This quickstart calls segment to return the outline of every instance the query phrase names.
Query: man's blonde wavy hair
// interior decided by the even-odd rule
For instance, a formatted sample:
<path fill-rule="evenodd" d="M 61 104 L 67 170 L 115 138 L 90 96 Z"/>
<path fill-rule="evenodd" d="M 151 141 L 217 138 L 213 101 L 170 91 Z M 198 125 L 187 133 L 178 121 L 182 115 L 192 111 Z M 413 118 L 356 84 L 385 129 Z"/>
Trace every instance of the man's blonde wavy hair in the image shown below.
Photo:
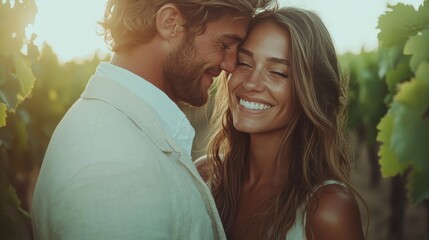
<path fill-rule="evenodd" d="M 208 22 L 218 19 L 224 14 L 233 12 L 243 16 L 251 18 L 259 11 L 270 7 L 277 8 L 277 0 L 182 0 L 178 1 L 170 0 L 108 0 L 103 21 L 98 23 L 102 26 L 105 40 L 113 52 L 118 52 L 131 49 L 136 46 L 146 43 L 154 37 L 156 33 L 155 19 L 157 11 L 164 5 L 171 3 L 178 7 L 186 21 L 184 27 L 192 34 L 198 34 L 204 32 L 205 27 Z"/>

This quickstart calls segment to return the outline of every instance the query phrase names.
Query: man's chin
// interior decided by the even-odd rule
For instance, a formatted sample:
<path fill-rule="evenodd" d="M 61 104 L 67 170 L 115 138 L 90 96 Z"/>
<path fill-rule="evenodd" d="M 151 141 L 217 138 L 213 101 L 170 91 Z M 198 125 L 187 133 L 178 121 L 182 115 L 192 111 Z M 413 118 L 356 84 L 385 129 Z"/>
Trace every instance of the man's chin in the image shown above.
<path fill-rule="evenodd" d="M 200 81 L 203 86 L 206 90 L 207 92 L 208 90 L 211 86 L 213 84 L 214 80 L 215 77 L 212 75 L 208 74 L 204 74 Z"/>
<path fill-rule="evenodd" d="M 196 101 L 192 103 L 190 103 L 191 106 L 196 107 L 200 107 L 204 106 L 207 102 L 207 97 L 203 99 L 202 99 L 199 101 L 198 102 Z"/>
<path fill-rule="evenodd" d="M 182 104 L 192 107 L 201 107 L 205 105 L 207 103 L 208 97 L 207 95 L 203 96 L 199 97 L 201 98 L 195 99 L 197 98 L 191 99 L 179 99 L 179 102 Z"/>

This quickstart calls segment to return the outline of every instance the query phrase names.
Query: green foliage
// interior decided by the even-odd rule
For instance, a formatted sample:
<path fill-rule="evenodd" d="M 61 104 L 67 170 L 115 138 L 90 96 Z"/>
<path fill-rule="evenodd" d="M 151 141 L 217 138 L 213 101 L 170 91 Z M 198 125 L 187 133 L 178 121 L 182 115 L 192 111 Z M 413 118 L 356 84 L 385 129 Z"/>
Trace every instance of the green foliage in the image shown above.
<path fill-rule="evenodd" d="M 429 27 L 429 5 L 425 3 L 417 11 L 410 5 L 405 5 L 400 3 L 394 6 L 389 6 L 391 10 L 387 12 L 379 17 L 378 27 L 381 31 L 378 36 L 381 47 L 388 48 L 403 44 L 411 36 L 413 36 L 420 32 L 423 29 Z"/>
<path fill-rule="evenodd" d="M 403 173 L 409 169 L 411 171 L 408 182 L 409 197 L 412 202 L 417 203 L 429 198 L 429 188 L 427 184 L 429 180 L 429 164 L 427 160 L 429 153 L 428 143 L 429 139 L 429 50 L 428 46 L 429 38 L 429 4 L 426 0 L 417 11 L 411 6 L 400 4 L 390 7 L 392 11 L 387 12 L 379 18 L 379 36 L 381 59 L 380 57 L 381 75 L 385 74 L 385 80 L 389 91 L 385 100 L 389 110 L 378 125 L 378 132 L 377 140 L 382 144 L 379 152 L 382 175 L 387 176 L 392 176 Z"/>
<path fill-rule="evenodd" d="M 0 102 L 0 126 L 4 126 L 6 125 L 6 121 L 7 113 L 6 115 L 7 105 L 5 104 Z"/>
<path fill-rule="evenodd" d="M 29 96 L 34 85 L 35 80 L 36 80 L 28 63 L 26 63 L 24 58 L 17 54 L 16 53 L 13 57 L 14 72 L 10 79 L 3 86 L 5 99 L 5 103 L 9 106 L 7 107 L 13 111 L 14 111 L 18 105 L 26 98 Z M 11 92 L 15 94 L 7 96 L 7 94 Z M 17 91 L 11 91 L 15 89 Z"/>
<path fill-rule="evenodd" d="M 404 54 L 412 56 L 410 60 L 410 66 L 413 72 L 416 72 L 421 63 L 425 61 L 429 61 L 429 24 L 428 22 L 428 27 L 418 35 L 411 37 L 410 38 L 407 42 L 404 49 Z"/>
<path fill-rule="evenodd" d="M 27 41 L 25 35 L 25 29 L 27 25 L 33 22 L 37 9 L 34 0 L 13 1 L 12 3 L 8 0 L 0 3 L 0 90 L 0 111 L 0 128 L 6 124 L 6 111 L 13 112 L 16 108 L 24 99 L 28 97 L 34 84 L 35 78 L 31 71 L 29 59 L 21 53 L 21 49 Z"/>
<path fill-rule="evenodd" d="M 381 31 L 379 35 L 380 50 L 371 52 L 362 52 L 358 55 L 348 54 L 341 56 L 340 61 L 345 72 L 349 72 L 349 127 L 359 132 L 368 146 L 377 146 L 377 140 L 381 145 L 379 151 L 381 170 L 384 176 L 394 176 L 410 170 L 408 185 L 411 200 L 416 203 L 429 198 L 429 163 L 427 159 L 429 148 L 427 144 L 429 136 L 429 43 L 429 4 L 426 0 L 424 4 L 417 10 L 410 6 L 402 4 L 391 6 L 389 10 L 379 18 L 378 26 Z M 33 43 L 35 35 L 29 40 L 25 39 L 24 28 L 33 21 L 37 9 L 33 0 L 12 1 L 2 0 L 0 4 L 0 127 L 0 157 L 0 237 L 7 239 L 30 239 L 29 217 L 19 206 L 28 206 L 27 191 L 33 172 L 39 169 L 50 138 L 56 126 L 69 107 L 78 99 L 86 84 L 99 62 L 107 59 L 94 58 L 81 63 L 71 62 L 60 64 L 57 57 L 50 46 L 46 45 L 39 50 Z M 26 46 L 28 52 L 24 55 L 21 51 Z M 14 184 L 15 189 L 10 186 L 10 181 Z M 211 90 L 216 92 L 216 84 Z M 30 96 L 30 100 L 22 101 Z"/>
<path fill-rule="evenodd" d="M 19 196 L 17 199 L 15 191 L 11 192 L 8 190 L 10 185 L 0 186 L 0 192 L 9 191 L 9 195 L 15 197 L 7 198 L 17 206 L 20 202 L 15 200 L 20 199 L 24 207 L 28 208 L 29 185 L 35 180 L 32 178 L 41 166 L 42 160 L 51 136 L 59 121 L 74 102 L 78 99 L 86 84 L 99 62 L 108 60 L 95 57 L 80 63 L 72 62 L 60 64 L 56 55 L 48 45 L 43 45 L 37 59 L 32 65 L 32 72 L 37 79 L 31 93 L 31 99 L 21 103 L 17 109 L 8 115 L 8 124 L 0 129 L 0 143 L 3 154 L 2 159 L 8 167 L 7 174 L 0 183 L 5 183 L 8 177 L 14 185 Z M 21 209 L 8 207 L 6 212 L 0 216 L 0 236 L 17 232 L 28 232 L 21 229 L 28 229 L 28 217 Z M 24 237 L 10 237 L 10 239 L 27 239 Z M 11 206 L 0 201 L 0 206 Z M 27 224 L 22 223 L 21 219 L 27 219 Z M 10 232 L 2 232 L 7 230 L 17 229 Z M 4 214 L 5 218 L 1 219 Z"/>
<path fill-rule="evenodd" d="M 81 63 L 71 62 L 60 64 L 57 57 L 50 46 L 44 45 L 41 51 L 39 60 L 33 64 L 33 72 L 38 80 L 33 88 L 31 100 L 24 102 L 16 112 L 8 117 L 10 120 L 8 125 L 0 135 L 18 136 L 9 140 L 11 145 L 15 146 L 9 150 L 9 156 L 14 159 L 14 174 L 25 172 L 27 176 L 35 168 L 39 168 L 47 146 L 51 136 L 56 126 L 65 113 L 78 98 L 83 91 L 88 80 L 95 70 L 100 61 L 107 60 L 96 57 Z"/>
<path fill-rule="evenodd" d="M 412 190 L 411 194 L 412 198 L 411 200 L 414 202 L 420 202 L 425 199 L 428 199 L 429 194 L 429 190 L 428 185 L 429 179 L 428 170 L 426 169 L 422 170 L 418 169 L 414 169 L 410 175 L 408 179 L 409 183 L 409 186 L 412 186 Z"/>
<path fill-rule="evenodd" d="M 349 56 L 350 61 L 347 65 L 350 74 L 348 100 L 349 100 L 348 106 L 349 128 L 358 130 L 368 145 L 374 145 L 377 133 L 376 126 L 385 112 L 386 112 L 386 108 L 384 104 L 384 97 L 387 91 L 384 81 L 380 78 L 378 73 L 379 65 L 379 56 L 377 52 L 362 52 L 356 56 Z"/>
<path fill-rule="evenodd" d="M 4 172 L 0 171 L 0 233 L 3 239 L 32 239 L 32 234 L 30 225 L 29 220 L 30 218 L 28 214 L 19 207 L 20 201 L 14 189 L 3 179 L 6 179 Z"/>
<path fill-rule="evenodd" d="M 391 146 L 395 151 L 400 161 L 407 161 L 412 160 L 415 168 L 422 169 L 427 165 L 429 166 L 426 160 L 429 155 L 428 141 L 429 133 L 429 118 L 423 118 L 424 114 L 428 111 L 429 107 L 429 62 L 425 62 L 420 65 L 419 72 L 417 72 L 416 78 L 402 84 L 394 99 L 391 109 L 392 113 L 395 117 L 394 122 L 395 126 L 399 126 L 395 130 L 391 140 Z"/>
<path fill-rule="evenodd" d="M 387 113 L 381 120 L 377 128 L 380 132 L 378 133 L 377 140 L 383 143 L 380 148 L 379 153 L 380 159 L 381 169 L 383 176 L 394 176 L 398 174 L 403 173 L 408 167 L 409 162 L 403 163 L 397 159 L 395 152 L 391 147 L 390 141 L 391 141 L 393 127 L 394 125 L 394 120 L 392 114 Z"/>
<path fill-rule="evenodd" d="M 378 36 L 380 49 L 373 52 L 362 52 L 358 55 L 351 55 L 343 56 L 342 65 L 347 66 L 347 70 L 350 74 L 349 97 L 349 127 L 357 132 L 369 147 L 376 145 L 375 139 L 380 143 L 378 154 L 383 176 L 388 177 L 409 172 L 408 187 L 409 197 L 412 202 L 416 203 L 429 198 L 429 188 L 427 184 L 429 180 L 429 149 L 428 145 L 429 139 L 429 23 L 429 4 L 426 0 L 417 10 L 408 5 L 400 4 L 389 6 L 389 10 L 379 18 L 378 27 L 380 31 Z"/>
<path fill-rule="evenodd" d="M 25 35 L 25 29 L 27 25 L 33 22 L 37 9 L 34 0 L 11 1 L 7 0 L 5 1 L 0 1 L 0 130 L 3 130 L 6 123 L 7 112 L 14 113 L 19 105 L 29 96 L 36 80 L 31 69 L 31 59 L 20 51 L 27 42 Z M 9 182 L 9 172 L 7 167 L 10 163 L 8 160 L 6 147 L 10 147 L 7 137 L 0 136 L 0 236 L 4 239 L 31 239 L 31 228 L 29 215 L 24 212 L 21 208 L 19 199 Z M 27 46 L 33 46 L 34 37 Z"/>
<path fill-rule="evenodd" d="M 97 57 L 80 63 L 72 62 L 60 64 L 56 55 L 48 45 L 43 46 L 41 51 L 33 44 L 37 35 L 33 34 L 30 39 L 25 39 L 25 27 L 33 21 L 37 10 L 34 0 L 11 1 L 3 0 L 0 4 L 0 235 L 2 239 L 31 239 L 32 234 L 29 215 L 22 208 L 29 209 L 29 198 L 32 190 L 30 186 L 34 183 L 50 138 L 56 126 L 69 107 L 78 99 L 88 80 L 101 60 Z M 21 53 L 26 48 L 27 54 Z M 30 101 L 23 101 L 31 97 Z"/>
<path fill-rule="evenodd" d="M 37 10 L 34 0 L 16 0 L 11 2 L 10 0 L 0 1 L 0 37 L 1 41 L 0 48 L 0 54 L 4 56 L 9 56 L 17 53 L 21 51 L 22 45 L 26 42 L 25 33 L 25 29 L 27 25 L 33 23 Z"/>

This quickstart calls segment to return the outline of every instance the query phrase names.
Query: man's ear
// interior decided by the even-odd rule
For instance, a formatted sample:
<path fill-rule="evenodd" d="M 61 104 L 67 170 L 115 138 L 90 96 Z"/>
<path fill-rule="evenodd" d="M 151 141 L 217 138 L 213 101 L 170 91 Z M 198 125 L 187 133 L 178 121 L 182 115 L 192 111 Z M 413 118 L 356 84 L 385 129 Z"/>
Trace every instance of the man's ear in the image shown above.
<path fill-rule="evenodd" d="M 179 9 L 173 4 L 165 4 L 157 11 L 156 18 L 156 26 L 158 33 L 162 38 L 167 39 L 174 37 L 179 33 L 185 31 L 185 28 L 183 27 L 184 19 Z"/>

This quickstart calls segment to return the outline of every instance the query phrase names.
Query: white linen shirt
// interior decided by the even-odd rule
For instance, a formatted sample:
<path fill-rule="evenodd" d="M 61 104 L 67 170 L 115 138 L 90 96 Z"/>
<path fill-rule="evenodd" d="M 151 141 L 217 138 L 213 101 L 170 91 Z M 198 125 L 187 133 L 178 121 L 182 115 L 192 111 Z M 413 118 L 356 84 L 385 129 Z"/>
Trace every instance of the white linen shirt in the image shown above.
<path fill-rule="evenodd" d="M 95 74 L 96 76 L 107 77 L 125 86 L 149 105 L 160 117 L 172 136 L 185 150 L 191 157 L 192 145 L 195 135 L 195 131 L 183 112 L 180 109 L 164 92 L 143 78 L 125 69 L 106 62 L 101 62 L 98 67 Z"/>
<path fill-rule="evenodd" d="M 226 238 L 215 203 L 210 191 L 199 174 L 188 153 L 172 136 L 155 109 L 130 89 L 107 76 L 94 75 L 89 81 L 84 93 L 68 111 L 56 128 L 48 147 L 34 191 L 31 213 L 34 235 L 36 240 L 144 240 L 222 240 Z"/>

